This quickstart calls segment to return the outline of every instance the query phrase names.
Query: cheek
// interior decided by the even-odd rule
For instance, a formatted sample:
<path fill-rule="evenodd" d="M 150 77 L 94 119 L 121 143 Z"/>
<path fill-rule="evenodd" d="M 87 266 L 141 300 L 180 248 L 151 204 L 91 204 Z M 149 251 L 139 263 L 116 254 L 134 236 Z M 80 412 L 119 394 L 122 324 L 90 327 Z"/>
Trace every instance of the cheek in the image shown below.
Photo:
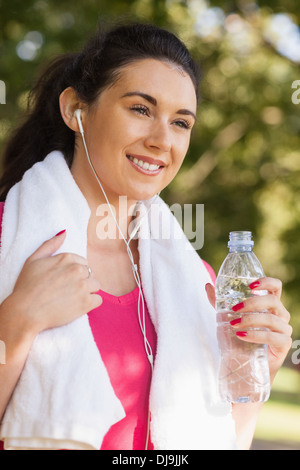
<path fill-rule="evenodd" d="M 108 147 L 117 154 L 124 153 L 127 147 L 142 139 L 145 134 L 145 126 L 137 125 L 136 123 L 132 123 L 128 120 L 125 122 L 120 119 L 115 119 L 116 124 L 109 122 L 104 123 L 104 125 L 95 130 L 94 134 L 97 141 L 100 146 L 105 145 L 106 149 Z"/>
<path fill-rule="evenodd" d="M 189 148 L 190 140 L 191 139 L 182 139 L 182 141 L 177 143 L 175 154 L 175 162 L 176 166 L 181 166 L 185 158 Z"/>
<path fill-rule="evenodd" d="M 172 164 L 169 168 L 168 177 L 168 184 L 174 179 L 180 170 L 186 155 L 188 147 L 185 145 L 180 148 L 177 148 L 175 153 L 174 151 L 173 155 Z"/>
<path fill-rule="evenodd" d="M 120 129 L 115 129 L 115 127 L 108 123 L 104 121 L 102 125 L 98 125 L 93 127 L 92 131 L 87 135 L 88 141 L 88 146 L 91 150 L 92 154 L 93 155 L 105 160 L 110 159 L 112 155 L 116 155 L 117 150 L 120 148 L 120 143 L 122 138 L 121 134 Z"/>

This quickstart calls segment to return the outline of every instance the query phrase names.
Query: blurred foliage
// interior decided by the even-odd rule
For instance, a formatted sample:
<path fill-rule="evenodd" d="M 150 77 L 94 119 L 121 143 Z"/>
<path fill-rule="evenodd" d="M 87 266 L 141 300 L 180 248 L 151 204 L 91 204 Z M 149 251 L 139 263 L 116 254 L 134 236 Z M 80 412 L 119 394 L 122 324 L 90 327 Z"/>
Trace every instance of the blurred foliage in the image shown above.
<path fill-rule="evenodd" d="M 299 186 L 300 160 L 300 124 L 299 105 L 292 103 L 292 83 L 300 78 L 300 35 L 299 31 L 300 7 L 298 0 L 241 1 L 219 0 L 87 0 L 83 3 L 66 0 L 0 0 L 0 79 L 6 83 L 7 91 L 6 105 L 0 105 L 0 149 L 12 128 L 17 124 L 26 105 L 26 97 L 41 65 L 58 53 L 79 49 L 101 20 L 107 23 L 113 22 L 121 16 L 149 21 L 172 30 L 184 40 L 202 66 L 203 76 L 201 101 L 199 105 L 199 119 L 193 134 L 190 150 L 179 175 L 163 194 L 168 203 L 205 203 L 205 243 L 200 255 L 218 269 L 227 252 L 226 246 L 229 230 L 252 230 L 256 244 L 256 253 L 264 266 L 267 275 L 280 278 L 284 284 L 284 302 L 292 314 L 295 340 L 300 334 L 300 209 Z"/>

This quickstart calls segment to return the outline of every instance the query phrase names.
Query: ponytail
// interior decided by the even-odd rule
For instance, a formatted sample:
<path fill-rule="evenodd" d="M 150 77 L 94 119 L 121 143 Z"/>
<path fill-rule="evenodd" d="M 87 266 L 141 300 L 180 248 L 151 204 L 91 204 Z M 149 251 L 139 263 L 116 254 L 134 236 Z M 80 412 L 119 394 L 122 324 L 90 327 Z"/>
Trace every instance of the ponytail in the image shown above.
<path fill-rule="evenodd" d="M 74 60 L 74 54 L 68 54 L 59 57 L 52 61 L 47 68 L 43 71 L 34 87 L 30 93 L 28 105 L 28 115 L 25 121 L 12 135 L 5 149 L 3 157 L 4 173 L 0 181 L 0 200 L 4 201 L 9 190 L 14 184 L 21 180 L 25 172 L 37 162 L 43 160 L 47 154 L 54 150 L 61 150 L 64 154 L 66 159 L 69 164 L 71 163 L 74 150 L 75 138 L 74 133 L 64 124 L 59 107 L 59 94 L 68 86 L 64 77 Z"/>

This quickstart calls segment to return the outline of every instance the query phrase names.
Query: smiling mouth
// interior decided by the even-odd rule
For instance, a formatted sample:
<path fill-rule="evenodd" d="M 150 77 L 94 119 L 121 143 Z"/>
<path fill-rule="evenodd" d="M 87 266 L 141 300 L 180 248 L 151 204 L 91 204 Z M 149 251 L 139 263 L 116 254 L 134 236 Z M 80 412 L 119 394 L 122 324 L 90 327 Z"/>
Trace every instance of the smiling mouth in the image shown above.
<path fill-rule="evenodd" d="M 127 154 L 126 156 L 134 165 L 136 167 L 144 172 L 148 174 L 157 174 L 163 167 L 164 169 L 164 165 L 160 164 L 158 164 L 150 163 L 144 160 L 140 159 L 135 156 L 129 155 Z"/>

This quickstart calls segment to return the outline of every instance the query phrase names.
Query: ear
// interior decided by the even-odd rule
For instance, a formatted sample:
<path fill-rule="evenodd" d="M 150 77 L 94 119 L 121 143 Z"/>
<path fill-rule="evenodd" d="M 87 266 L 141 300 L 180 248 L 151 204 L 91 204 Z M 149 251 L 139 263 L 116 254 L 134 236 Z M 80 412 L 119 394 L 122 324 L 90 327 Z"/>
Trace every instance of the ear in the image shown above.
<path fill-rule="evenodd" d="M 61 115 L 65 123 L 69 128 L 75 132 L 80 132 L 77 120 L 75 114 L 76 109 L 83 109 L 83 103 L 81 103 L 75 91 L 72 87 L 68 87 L 61 93 L 59 99 L 59 103 Z M 83 118 L 83 112 L 81 117 Z"/>

